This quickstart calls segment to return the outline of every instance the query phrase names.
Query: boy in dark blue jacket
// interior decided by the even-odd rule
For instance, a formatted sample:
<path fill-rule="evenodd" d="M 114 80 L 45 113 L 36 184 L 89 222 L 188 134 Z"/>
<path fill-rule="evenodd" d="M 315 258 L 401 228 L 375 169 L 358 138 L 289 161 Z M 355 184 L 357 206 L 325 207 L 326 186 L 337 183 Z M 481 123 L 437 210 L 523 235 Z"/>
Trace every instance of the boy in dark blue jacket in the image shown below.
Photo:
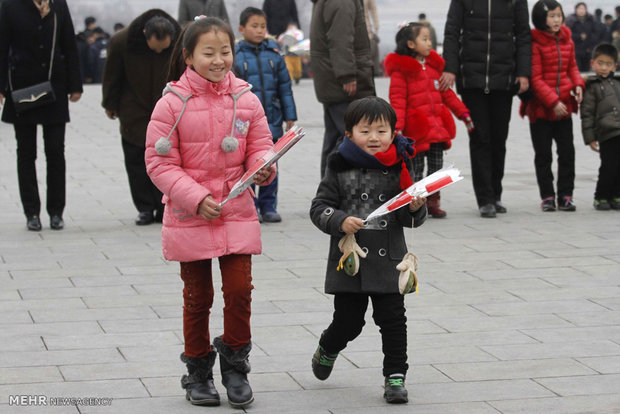
<path fill-rule="evenodd" d="M 257 95 L 261 102 L 265 112 L 273 138 L 274 144 L 283 134 L 283 122 L 286 121 L 286 130 L 290 129 L 297 118 L 295 104 L 292 93 L 290 77 L 284 59 L 280 54 L 276 42 L 270 39 L 265 39 L 267 22 L 264 12 L 258 8 L 248 7 L 241 12 L 239 30 L 244 39 L 237 43 L 235 50 L 236 54 L 234 68 L 235 74 L 252 85 L 252 92 Z M 277 176 L 271 184 L 260 188 L 256 202 L 260 220 L 266 222 L 280 222 L 282 217 L 276 212 L 277 198 Z"/>

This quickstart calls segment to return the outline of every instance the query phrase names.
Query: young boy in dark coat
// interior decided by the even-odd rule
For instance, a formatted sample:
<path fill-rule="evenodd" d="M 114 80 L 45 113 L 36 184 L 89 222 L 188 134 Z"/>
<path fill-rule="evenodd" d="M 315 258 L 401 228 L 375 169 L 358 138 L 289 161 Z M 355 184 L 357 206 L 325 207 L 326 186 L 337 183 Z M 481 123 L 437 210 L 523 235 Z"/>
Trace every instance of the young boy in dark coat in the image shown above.
<path fill-rule="evenodd" d="M 618 53 L 616 47 L 608 43 L 601 43 L 594 49 L 591 66 L 595 74 L 588 79 L 586 91 L 581 106 L 582 131 L 585 144 L 590 146 L 593 150 L 599 152 L 601 161 L 598 179 L 594 196 L 594 207 L 598 210 L 620 210 L 620 115 L 617 110 L 620 106 L 620 78 L 613 75 L 617 67 Z"/>
<path fill-rule="evenodd" d="M 267 23 L 265 14 L 262 10 L 252 7 L 248 7 L 241 12 L 239 30 L 244 38 L 236 44 L 234 70 L 235 74 L 252 85 L 252 91 L 260 100 L 265 112 L 274 143 L 284 134 L 283 122 L 286 121 L 286 130 L 290 129 L 297 118 L 295 104 L 291 87 L 291 80 L 284 60 L 279 52 L 277 43 L 270 39 L 265 39 Z M 281 217 L 277 212 L 277 197 L 278 181 L 277 177 L 270 184 L 259 189 L 256 204 L 260 221 L 269 222 L 281 222 Z"/>
<path fill-rule="evenodd" d="M 427 212 L 424 198 L 414 198 L 408 206 L 364 224 L 363 218 L 387 201 L 412 184 L 410 157 L 415 154 L 408 140 L 394 132 L 396 121 L 395 110 L 384 100 L 374 96 L 353 101 L 345 111 L 344 119 L 346 135 L 336 152 L 329 156 L 325 175 L 312 202 L 310 214 L 313 223 L 321 230 L 331 236 L 325 286 L 326 293 L 334 294 L 334 317 L 331 324 L 322 334 L 312 361 L 313 372 L 318 379 L 324 380 L 329 376 L 338 353 L 360 334 L 365 323 L 364 318 L 369 298 L 373 304 L 373 318 L 381 330 L 384 356 L 383 373 L 385 380 L 385 397 L 388 403 L 406 403 L 408 399 L 404 383 L 407 368 L 407 341 L 404 296 L 399 293 L 399 272 L 396 268 L 407 252 L 403 227 L 418 227 L 426 220 Z M 341 253 L 338 242 L 346 235 L 353 235 L 366 257 L 359 260 L 359 271 L 351 277 L 349 272 L 338 270 Z"/>

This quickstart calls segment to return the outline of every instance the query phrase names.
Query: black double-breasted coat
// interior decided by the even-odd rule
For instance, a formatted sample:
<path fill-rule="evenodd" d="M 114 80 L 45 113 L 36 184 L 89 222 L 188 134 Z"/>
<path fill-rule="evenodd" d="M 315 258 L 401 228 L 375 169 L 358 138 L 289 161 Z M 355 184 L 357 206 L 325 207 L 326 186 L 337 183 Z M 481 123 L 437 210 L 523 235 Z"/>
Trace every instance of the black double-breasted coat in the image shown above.
<path fill-rule="evenodd" d="M 4 0 L 0 8 L 0 90 L 6 99 L 2 115 L 2 121 L 17 124 L 54 124 L 69 122 L 68 95 L 72 93 L 82 93 L 82 87 L 74 29 L 66 0 L 50 0 L 50 13 L 42 19 L 32 0 Z M 57 20 L 56 39 L 51 80 L 56 97 L 55 103 L 17 114 L 10 96 L 9 71 L 11 71 L 11 82 L 14 89 L 24 88 L 47 80 L 49 69 L 54 27 L 54 14 Z"/>
<path fill-rule="evenodd" d="M 359 272 L 354 276 L 349 276 L 342 270 L 336 270 L 342 254 L 337 244 L 345 234 L 340 229 L 345 217 L 352 216 L 364 219 L 367 215 L 400 192 L 400 181 L 401 163 L 382 169 L 366 169 L 357 167 L 348 162 L 339 152 L 330 155 L 325 175 L 320 184 L 310 210 L 311 220 L 320 230 L 330 235 L 330 246 L 326 273 L 325 292 L 330 294 L 341 293 L 358 293 L 377 294 L 398 293 L 398 280 L 399 272 L 396 268 L 407 252 L 403 227 L 418 227 L 425 221 L 427 214 L 426 204 L 412 214 L 406 206 L 372 221 L 354 235 L 358 244 L 367 253 L 367 257 L 360 260 Z M 409 171 L 413 171 L 409 160 Z"/>

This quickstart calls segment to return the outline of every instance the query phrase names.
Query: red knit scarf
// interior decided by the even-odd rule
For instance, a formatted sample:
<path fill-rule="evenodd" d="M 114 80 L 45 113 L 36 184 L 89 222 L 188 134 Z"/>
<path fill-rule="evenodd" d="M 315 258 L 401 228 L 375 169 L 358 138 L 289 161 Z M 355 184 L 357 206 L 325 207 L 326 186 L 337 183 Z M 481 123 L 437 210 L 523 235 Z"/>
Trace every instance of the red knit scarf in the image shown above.
<path fill-rule="evenodd" d="M 407 168 L 406 164 L 405 159 L 398 154 L 395 145 L 391 144 L 387 151 L 383 152 L 378 152 L 373 155 L 383 164 L 387 166 L 392 166 L 401 161 L 400 186 L 401 190 L 405 189 L 412 185 L 413 185 L 413 181 Z"/>

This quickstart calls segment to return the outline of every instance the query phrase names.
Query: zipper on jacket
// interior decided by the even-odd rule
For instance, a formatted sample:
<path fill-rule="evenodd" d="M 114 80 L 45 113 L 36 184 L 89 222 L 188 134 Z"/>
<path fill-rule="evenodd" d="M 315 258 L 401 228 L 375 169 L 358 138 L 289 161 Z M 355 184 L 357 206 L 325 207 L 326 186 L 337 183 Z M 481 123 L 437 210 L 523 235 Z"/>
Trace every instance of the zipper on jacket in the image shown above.
<path fill-rule="evenodd" d="M 432 118 L 434 122 L 436 127 L 440 126 L 435 116 L 435 102 L 434 104 L 432 89 L 429 93 L 429 102 L 430 102 Z M 427 86 L 430 79 L 428 73 L 426 70 L 425 60 L 424 62 L 421 62 Z"/>
<path fill-rule="evenodd" d="M 557 35 L 555 41 L 556 39 L 556 46 L 558 53 L 558 59 L 559 59 L 557 76 L 556 91 L 559 99 L 560 95 L 560 78 L 562 61 L 561 57 L 561 53 L 559 45 L 559 35 Z"/>
<path fill-rule="evenodd" d="M 266 99 L 264 82 L 263 78 L 263 74 L 259 54 L 259 49 L 260 48 L 256 47 L 254 52 L 255 52 L 257 63 L 259 74 L 259 78 L 261 86 L 261 92 L 263 106 L 267 104 Z"/>
<path fill-rule="evenodd" d="M 488 22 L 487 45 L 487 55 L 486 70 L 485 83 L 485 87 L 484 94 L 490 94 L 489 83 L 490 59 L 491 35 L 491 13 L 492 7 L 491 5 L 492 1 L 488 0 L 488 16 L 487 20 Z"/>

